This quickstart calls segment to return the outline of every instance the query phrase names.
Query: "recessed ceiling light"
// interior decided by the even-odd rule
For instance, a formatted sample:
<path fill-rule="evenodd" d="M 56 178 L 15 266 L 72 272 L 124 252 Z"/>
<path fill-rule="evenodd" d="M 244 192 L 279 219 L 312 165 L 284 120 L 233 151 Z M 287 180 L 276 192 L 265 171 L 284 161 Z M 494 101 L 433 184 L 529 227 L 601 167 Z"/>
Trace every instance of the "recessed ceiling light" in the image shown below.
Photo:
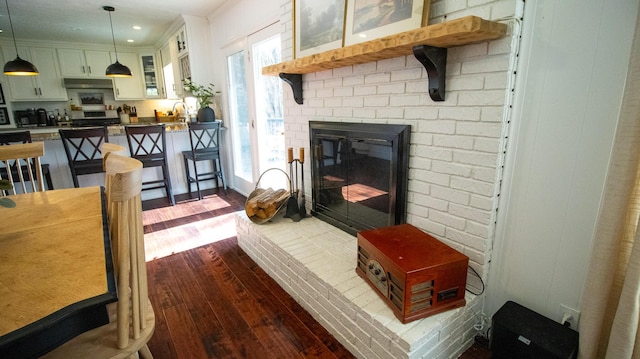
<path fill-rule="evenodd" d="M 128 39 L 127 42 L 132 43 L 135 41 L 132 39 Z"/>
<path fill-rule="evenodd" d="M 141 30 L 141 27 L 137 25 L 135 25 L 134 24 L 133 29 L 137 30 Z"/>

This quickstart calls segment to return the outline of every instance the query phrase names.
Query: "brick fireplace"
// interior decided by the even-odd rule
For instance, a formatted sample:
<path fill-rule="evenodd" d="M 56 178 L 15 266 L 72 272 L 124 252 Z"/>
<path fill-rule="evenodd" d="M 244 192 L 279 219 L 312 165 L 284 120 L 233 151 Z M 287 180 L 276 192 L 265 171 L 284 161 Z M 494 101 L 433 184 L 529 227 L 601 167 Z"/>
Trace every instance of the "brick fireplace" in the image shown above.
<path fill-rule="evenodd" d="M 468 256 L 470 265 L 485 279 L 490 262 L 509 121 L 519 32 L 509 34 L 498 40 L 448 48 L 445 102 L 433 102 L 429 95 L 427 70 L 412 56 L 402 56 L 305 74 L 303 78 L 304 104 L 296 104 L 290 87 L 283 87 L 285 102 L 285 134 L 287 147 L 304 147 L 310 153 L 309 122 L 353 122 L 411 126 L 408 169 L 406 221 Z M 240 214 L 237 220 L 238 240 L 241 247 L 358 358 L 455 358 L 471 344 L 483 299 L 467 293 L 465 307 L 402 325 L 371 288 L 355 274 L 356 256 L 356 238 L 316 218 L 308 218 L 296 223 L 281 219 L 257 226 Z M 479 2 L 432 0 L 429 24 L 433 24 L 472 15 L 512 25 L 517 2 L 496 0 Z M 292 1 L 285 1 L 281 8 L 283 60 L 292 60 Z M 467 277 L 468 288 L 478 293 L 482 285 L 472 274 Z M 306 183 L 307 209 L 311 207 L 311 183 Z M 305 165 L 305 178 L 311 178 L 310 169 Z"/>
<path fill-rule="evenodd" d="M 465 307 L 451 310 L 406 324 L 402 324 L 387 305 L 355 271 L 357 244 L 352 235 L 314 217 L 308 217 L 296 223 L 279 215 L 266 225 L 255 224 L 243 212 L 236 217 L 236 227 L 239 246 L 286 291 L 357 358 L 380 359 L 456 358 L 471 345 L 476 331 L 472 328 L 478 319 L 475 314 L 480 311 L 481 299 L 467 292 L 465 298 L 467 303 Z"/>

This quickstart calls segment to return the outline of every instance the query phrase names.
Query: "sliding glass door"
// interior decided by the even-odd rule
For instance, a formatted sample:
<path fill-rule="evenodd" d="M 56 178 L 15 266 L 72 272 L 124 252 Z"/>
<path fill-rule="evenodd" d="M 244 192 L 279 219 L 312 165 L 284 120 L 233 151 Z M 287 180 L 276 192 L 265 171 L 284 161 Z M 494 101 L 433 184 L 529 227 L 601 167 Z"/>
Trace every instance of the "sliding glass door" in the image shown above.
<path fill-rule="evenodd" d="M 227 56 L 227 75 L 229 86 L 229 115 L 231 131 L 234 184 L 238 191 L 247 195 L 253 190 L 261 174 L 271 168 L 286 169 L 284 141 L 284 127 L 282 109 L 282 92 L 281 81 L 278 77 L 261 75 L 261 69 L 265 66 L 280 62 L 281 45 L 279 24 L 276 23 L 247 37 L 247 41 L 236 46 Z M 286 176 L 267 176 L 260 182 L 260 187 L 287 188 Z"/>

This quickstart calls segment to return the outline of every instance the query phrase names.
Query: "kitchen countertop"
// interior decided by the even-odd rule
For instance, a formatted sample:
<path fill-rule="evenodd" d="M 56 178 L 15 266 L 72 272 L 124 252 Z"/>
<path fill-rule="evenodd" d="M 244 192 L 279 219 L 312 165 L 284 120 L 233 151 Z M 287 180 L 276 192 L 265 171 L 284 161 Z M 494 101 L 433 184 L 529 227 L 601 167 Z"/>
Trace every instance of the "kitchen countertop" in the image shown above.
<path fill-rule="evenodd" d="M 8 132 L 29 131 L 33 141 L 59 140 L 60 138 L 58 130 L 72 128 L 70 127 L 37 127 L 33 128 L 19 128 L 1 129 L 0 132 Z M 183 122 L 171 122 L 169 123 L 165 123 L 167 132 L 181 132 L 188 131 L 187 123 Z M 109 136 L 125 136 L 124 125 L 111 125 L 107 127 Z M 156 123 L 140 123 L 136 124 L 129 124 L 132 125 L 141 125 L 158 124 Z"/>

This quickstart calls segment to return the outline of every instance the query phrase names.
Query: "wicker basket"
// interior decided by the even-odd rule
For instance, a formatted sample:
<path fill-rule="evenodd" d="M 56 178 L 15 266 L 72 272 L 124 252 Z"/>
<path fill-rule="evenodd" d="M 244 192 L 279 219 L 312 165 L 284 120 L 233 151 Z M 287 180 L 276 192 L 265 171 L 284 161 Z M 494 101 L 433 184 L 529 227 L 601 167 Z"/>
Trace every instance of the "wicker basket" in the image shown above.
<path fill-rule="evenodd" d="M 271 220 L 287 203 L 290 197 L 291 189 L 280 189 L 274 192 L 272 188 L 266 189 L 260 187 L 260 182 L 265 174 L 271 171 L 279 171 L 286 176 L 289 187 L 291 183 L 289 177 L 286 172 L 278 168 L 270 168 L 262 173 L 258 180 L 254 189 L 247 198 L 245 205 L 245 211 L 249 219 L 254 223 L 261 224 Z M 276 207 L 259 213 L 255 213 L 250 210 L 251 203 L 254 198 L 265 195 L 267 191 L 271 191 L 276 194 L 279 192 L 286 191 L 286 193 L 279 197 L 280 200 L 275 203 Z"/>

